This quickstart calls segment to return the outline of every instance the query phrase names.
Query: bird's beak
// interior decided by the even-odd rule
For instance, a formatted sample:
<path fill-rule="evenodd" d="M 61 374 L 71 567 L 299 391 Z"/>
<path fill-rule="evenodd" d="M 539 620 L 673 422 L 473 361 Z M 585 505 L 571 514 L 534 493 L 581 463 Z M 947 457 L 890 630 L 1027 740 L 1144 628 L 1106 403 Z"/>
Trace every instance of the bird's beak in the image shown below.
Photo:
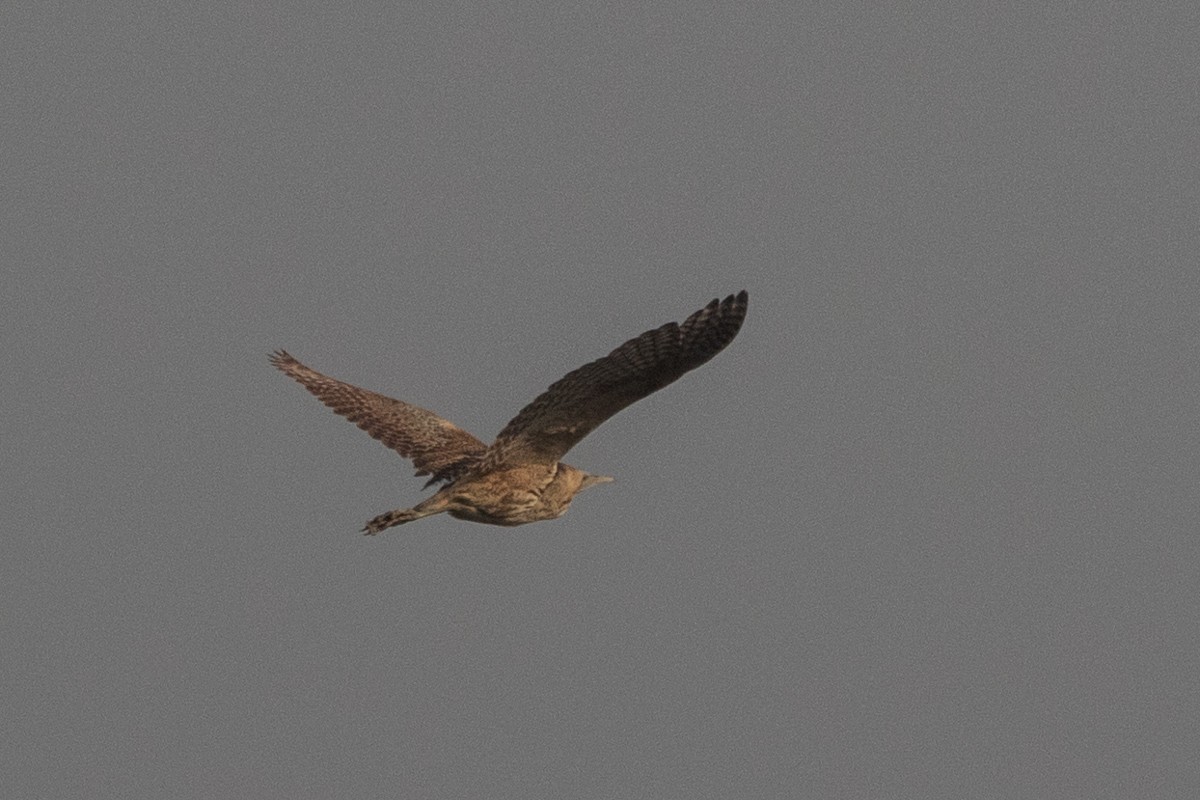
<path fill-rule="evenodd" d="M 613 482 L 614 478 L 610 476 L 606 476 L 587 474 L 584 478 L 580 486 L 580 491 L 594 485 L 599 484 Z"/>

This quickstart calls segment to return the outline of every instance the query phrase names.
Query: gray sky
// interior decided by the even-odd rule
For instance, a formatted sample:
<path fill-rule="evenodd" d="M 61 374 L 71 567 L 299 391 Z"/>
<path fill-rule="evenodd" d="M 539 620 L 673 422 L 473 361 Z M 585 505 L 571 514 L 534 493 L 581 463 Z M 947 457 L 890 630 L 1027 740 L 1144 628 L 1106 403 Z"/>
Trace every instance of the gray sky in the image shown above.
<path fill-rule="evenodd" d="M 650 798 L 1108 798 L 1190 796 L 1200 790 L 1200 457 L 1200 271 L 1200 45 L 1194 4 L 1021 4 L 583 3 L 345 5 L 272 3 L 7 4 L 0 13 L 3 95 L 2 292 L 4 489 L 1 795 L 14 798 Z M 367 519 L 425 496 L 407 464 L 269 368 L 265 354 L 282 346 L 316 369 L 433 409 L 486 439 L 551 381 L 630 337 L 746 287 L 752 309 L 740 337 L 710 364 L 611 420 L 571 453 L 571 463 L 618 480 L 585 493 L 562 520 L 506 530 L 436 516 L 372 539 L 355 534 Z"/>

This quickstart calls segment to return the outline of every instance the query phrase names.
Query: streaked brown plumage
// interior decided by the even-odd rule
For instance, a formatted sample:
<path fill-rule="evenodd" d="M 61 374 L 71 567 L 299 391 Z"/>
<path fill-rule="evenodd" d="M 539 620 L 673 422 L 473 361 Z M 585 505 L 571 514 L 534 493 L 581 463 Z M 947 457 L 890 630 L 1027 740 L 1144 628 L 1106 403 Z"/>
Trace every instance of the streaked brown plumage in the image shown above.
<path fill-rule="evenodd" d="M 592 475 L 558 461 L 581 439 L 614 414 L 710 360 L 736 337 L 747 313 L 748 295 L 743 291 L 722 301 L 714 300 L 681 323 L 669 323 L 631 339 L 606 356 L 578 368 L 550 386 L 506 425 L 490 447 L 469 433 L 427 410 L 330 378 L 306 367 L 283 350 L 270 355 L 272 364 L 304 386 L 323 403 L 411 461 L 420 475 L 432 476 L 426 485 L 445 483 L 439 491 L 413 508 L 390 511 L 369 521 L 363 531 L 370 534 L 443 511 L 459 519 L 509 526 L 556 518 L 566 512 L 575 494 L 591 485 L 611 481 L 609 477 Z"/>

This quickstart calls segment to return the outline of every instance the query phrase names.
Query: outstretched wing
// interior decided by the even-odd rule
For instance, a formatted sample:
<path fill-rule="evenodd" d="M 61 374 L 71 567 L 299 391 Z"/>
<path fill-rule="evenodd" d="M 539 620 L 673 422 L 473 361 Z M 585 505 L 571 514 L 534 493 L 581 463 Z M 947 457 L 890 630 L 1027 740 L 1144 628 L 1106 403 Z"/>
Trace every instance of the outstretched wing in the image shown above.
<path fill-rule="evenodd" d="M 555 463 L 592 430 L 624 408 L 671 383 L 711 359 L 734 339 L 741 327 L 748 309 L 748 294 L 744 291 L 720 301 L 715 299 L 681 323 L 669 323 L 631 339 L 606 356 L 581 367 L 554 383 L 506 425 L 486 454 L 481 469 L 486 472 L 498 467 L 528 463 Z"/>
<path fill-rule="evenodd" d="M 427 485 L 442 481 L 452 481 L 480 460 L 487 448 L 478 438 L 427 410 L 331 378 L 306 367 L 285 351 L 277 351 L 269 357 L 273 365 L 298 382 L 336 413 L 350 420 L 373 437 L 413 462 L 417 469 L 416 476 L 433 475 Z"/>

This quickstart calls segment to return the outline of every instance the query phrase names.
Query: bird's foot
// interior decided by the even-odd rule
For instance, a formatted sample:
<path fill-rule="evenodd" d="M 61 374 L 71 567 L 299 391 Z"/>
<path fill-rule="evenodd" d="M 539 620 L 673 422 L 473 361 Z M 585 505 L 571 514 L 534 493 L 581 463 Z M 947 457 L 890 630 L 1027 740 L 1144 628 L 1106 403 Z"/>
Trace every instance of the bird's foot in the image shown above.
<path fill-rule="evenodd" d="M 365 535 L 375 535 L 391 527 L 410 522 L 425 515 L 417 512 L 413 509 L 400 509 L 387 512 L 374 518 L 367 523 L 362 530 Z"/>

